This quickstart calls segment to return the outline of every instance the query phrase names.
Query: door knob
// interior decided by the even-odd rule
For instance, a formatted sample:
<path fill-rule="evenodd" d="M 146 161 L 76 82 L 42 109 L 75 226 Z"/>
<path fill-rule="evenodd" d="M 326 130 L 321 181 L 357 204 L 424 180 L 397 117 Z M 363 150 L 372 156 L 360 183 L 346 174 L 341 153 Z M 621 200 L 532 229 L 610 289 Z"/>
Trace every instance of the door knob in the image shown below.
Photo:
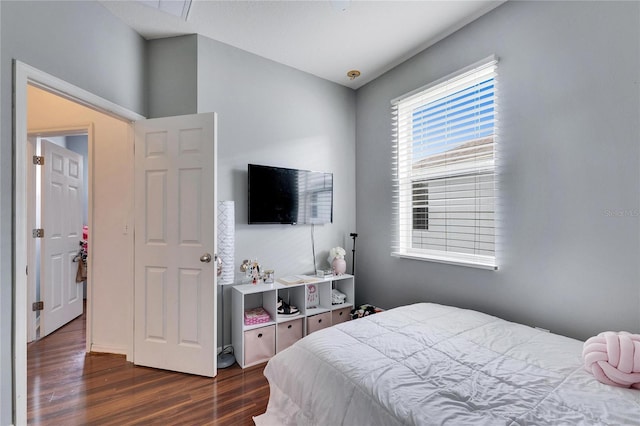
<path fill-rule="evenodd" d="M 211 262 L 212 258 L 210 254 L 209 253 L 205 253 L 200 257 L 200 261 L 204 263 L 207 263 Z"/>

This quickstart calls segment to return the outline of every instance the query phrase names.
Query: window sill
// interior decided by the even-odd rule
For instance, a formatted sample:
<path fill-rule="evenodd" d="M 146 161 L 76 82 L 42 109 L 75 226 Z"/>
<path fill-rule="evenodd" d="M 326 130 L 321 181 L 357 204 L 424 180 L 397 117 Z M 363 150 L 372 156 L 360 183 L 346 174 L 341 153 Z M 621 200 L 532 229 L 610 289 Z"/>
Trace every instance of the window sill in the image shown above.
<path fill-rule="evenodd" d="M 494 259 L 490 258 L 478 258 L 478 256 L 471 256 L 467 257 L 463 255 L 452 256 L 448 255 L 427 254 L 421 253 L 401 253 L 395 252 L 391 255 L 394 257 L 417 260 L 434 262 L 481 269 L 490 270 L 497 270 L 498 268 Z"/>

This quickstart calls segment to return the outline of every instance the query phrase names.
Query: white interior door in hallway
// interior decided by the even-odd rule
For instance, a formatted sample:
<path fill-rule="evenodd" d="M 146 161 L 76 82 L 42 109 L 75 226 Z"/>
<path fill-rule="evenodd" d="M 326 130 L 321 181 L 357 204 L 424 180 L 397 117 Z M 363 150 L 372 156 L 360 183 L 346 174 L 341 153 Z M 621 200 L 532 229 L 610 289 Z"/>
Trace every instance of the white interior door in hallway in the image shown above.
<path fill-rule="evenodd" d="M 40 316 L 40 337 L 44 337 L 80 315 L 83 310 L 83 284 L 76 282 L 77 263 L 73 261 L 79 250 L 79 244 L 82 238 L 83 163 L 82 156 L 43 138 L 40 142 L 40 156 L 44 162 L 40 167 L 40 227 L 42 231 L 40 242 L 40 295 L 43 306 Z"/>
<path fill-rule="evenodd" d="M 216 117 L 214 113 L 143 120 L 135 122 L 135 227 L 134 364 L 212 377 L 216 375 L 216 268 L 214 260 L 216 247 L 216 191 L 215 172 L 216 150 L 215 129 Z"/>

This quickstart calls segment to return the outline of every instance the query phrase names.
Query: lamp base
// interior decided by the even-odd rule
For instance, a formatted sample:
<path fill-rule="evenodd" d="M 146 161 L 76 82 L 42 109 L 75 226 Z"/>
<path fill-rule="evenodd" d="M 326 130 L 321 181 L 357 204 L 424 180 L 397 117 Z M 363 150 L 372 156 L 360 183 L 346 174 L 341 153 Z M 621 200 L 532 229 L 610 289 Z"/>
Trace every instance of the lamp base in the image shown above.
<path fill-rule="evenodd" d="M 217 357 L 217 368 L 223 369 L 232 366 L 236 361 L 235 357 L 233 354 L 227 353 L 220 353 Z"/>

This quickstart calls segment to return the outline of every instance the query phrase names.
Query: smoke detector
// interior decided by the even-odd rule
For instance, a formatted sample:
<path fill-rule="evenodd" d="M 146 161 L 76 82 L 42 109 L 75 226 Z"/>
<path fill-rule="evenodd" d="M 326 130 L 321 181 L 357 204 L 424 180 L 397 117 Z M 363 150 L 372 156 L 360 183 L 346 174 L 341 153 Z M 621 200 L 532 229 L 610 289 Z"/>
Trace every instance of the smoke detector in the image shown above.
<path fill-rule="evenodd" d="M 361 72 L 358 70 L 351 70 L 347 72 L 347 78 L 348 76 L 350 80 L 354 80 L 355 79 L 361 75 Z"/>

